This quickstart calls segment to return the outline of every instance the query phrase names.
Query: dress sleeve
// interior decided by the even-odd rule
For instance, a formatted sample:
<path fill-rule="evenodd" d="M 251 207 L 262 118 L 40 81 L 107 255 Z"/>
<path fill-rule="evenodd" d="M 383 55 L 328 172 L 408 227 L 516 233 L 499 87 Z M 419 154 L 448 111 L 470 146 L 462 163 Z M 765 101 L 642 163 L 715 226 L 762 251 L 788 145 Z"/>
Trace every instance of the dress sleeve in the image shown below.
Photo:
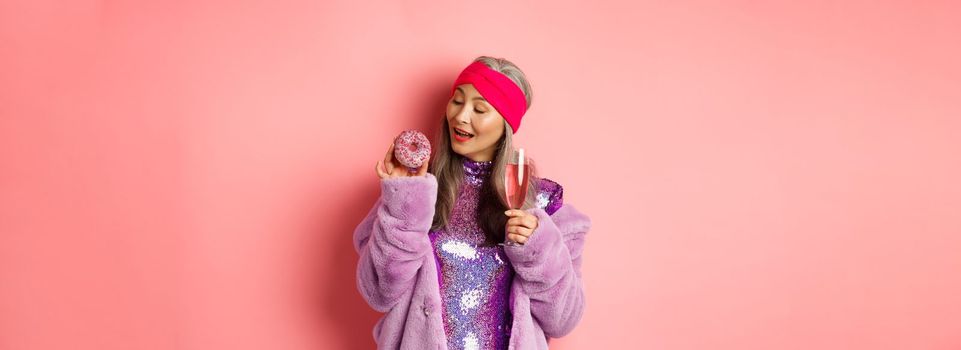
<path fill-rule="evenodd" d="M 558 183 L 547 178 L 541 178 L 539 181 L 539 189 L 537 197 L 537 207 L 544 209 L 548 215 L 553 215 L 563 204 L 563 187 Z"/>

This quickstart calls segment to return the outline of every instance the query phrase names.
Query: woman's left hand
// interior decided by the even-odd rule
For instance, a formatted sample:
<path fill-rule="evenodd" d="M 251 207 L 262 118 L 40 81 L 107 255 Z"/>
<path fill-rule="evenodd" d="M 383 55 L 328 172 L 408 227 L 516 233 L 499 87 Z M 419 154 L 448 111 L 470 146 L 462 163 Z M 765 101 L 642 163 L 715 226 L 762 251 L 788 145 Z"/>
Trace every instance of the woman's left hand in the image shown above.
<path fill-rule="evenodd" d="M 510 217 L 507 222 L 506 236 L 507 240 L 522 244 L 526 243 L 538 225 L 538 217 L 524 210 L 516 209 L 505 211 L 505 215 Z"/>

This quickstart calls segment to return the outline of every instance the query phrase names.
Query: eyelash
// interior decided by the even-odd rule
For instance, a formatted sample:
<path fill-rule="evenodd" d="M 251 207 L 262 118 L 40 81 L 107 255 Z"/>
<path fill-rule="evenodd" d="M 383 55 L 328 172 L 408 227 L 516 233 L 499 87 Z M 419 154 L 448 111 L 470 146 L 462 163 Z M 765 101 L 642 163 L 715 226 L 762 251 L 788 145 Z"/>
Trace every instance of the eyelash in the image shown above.
<path fill-rule="evenodd" d="M 459 102 L 455 100 L 452 100 L 452 102 L 456 105 L 460 105 L 464 103 L 460 102 Z M 486 112 L 480 111 L 475 108 L 474 111 L 481 114 L 485 113 Z"/>

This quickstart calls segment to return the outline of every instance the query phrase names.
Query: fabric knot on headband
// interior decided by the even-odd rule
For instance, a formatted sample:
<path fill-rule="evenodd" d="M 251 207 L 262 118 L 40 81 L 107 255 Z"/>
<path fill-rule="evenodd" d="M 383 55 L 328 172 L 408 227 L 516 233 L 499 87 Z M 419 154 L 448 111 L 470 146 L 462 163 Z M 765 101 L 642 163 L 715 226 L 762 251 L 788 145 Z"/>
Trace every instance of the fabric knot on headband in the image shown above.
<path fill-rule="evenodd" d="M 523 116 L 527 109 L 526 98 L 522 90 L 507 76 L 490 68 L 481 61 L 474 61 L 462 71 L 453 84 L 451 94 L 453 96 L 457 86 L 464 84 L 472 84 L 477 91 L 496 109 L 512 128 L 514 135 L 518 131 Z"/>

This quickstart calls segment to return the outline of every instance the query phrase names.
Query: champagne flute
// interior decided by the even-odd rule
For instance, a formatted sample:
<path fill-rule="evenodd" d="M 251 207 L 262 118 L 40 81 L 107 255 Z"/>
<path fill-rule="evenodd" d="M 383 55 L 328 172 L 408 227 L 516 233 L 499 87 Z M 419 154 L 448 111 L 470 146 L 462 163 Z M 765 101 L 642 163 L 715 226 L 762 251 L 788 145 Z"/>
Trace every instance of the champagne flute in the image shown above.
<path fill-rule="evenodd" d="M 506 165 L 505 174 L 505 199 L 510 209 L 521 209 L 525 202 L 528 191 L 530 173 L 529 164 L 529 159 L 527 159 L 523 148 L 512 149 Z M 510 246 L 523 245 L 509 239 L 506 243 L 499 243 L 499 245 Z"/>

